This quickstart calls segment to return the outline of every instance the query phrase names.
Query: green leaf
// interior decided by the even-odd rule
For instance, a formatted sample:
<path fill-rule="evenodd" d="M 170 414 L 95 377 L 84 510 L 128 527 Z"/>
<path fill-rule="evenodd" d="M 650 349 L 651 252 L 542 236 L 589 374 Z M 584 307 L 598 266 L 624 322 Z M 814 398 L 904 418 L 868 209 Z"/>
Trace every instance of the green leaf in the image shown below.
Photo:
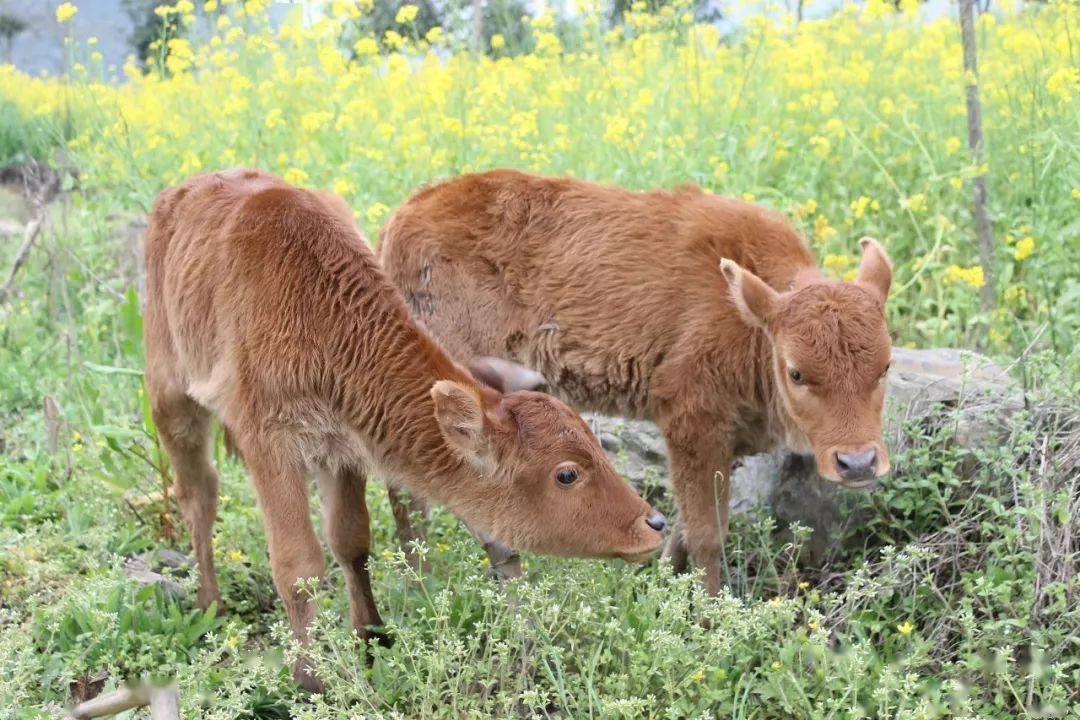
<path fill-rule="evenodd" d="M 100 365 L 92 362 L 84 361 L 82 366 L 86 369 L 99 374 L 112 375 L 121 374 L 141 378 L 144 371 L 114 366 Z"/>

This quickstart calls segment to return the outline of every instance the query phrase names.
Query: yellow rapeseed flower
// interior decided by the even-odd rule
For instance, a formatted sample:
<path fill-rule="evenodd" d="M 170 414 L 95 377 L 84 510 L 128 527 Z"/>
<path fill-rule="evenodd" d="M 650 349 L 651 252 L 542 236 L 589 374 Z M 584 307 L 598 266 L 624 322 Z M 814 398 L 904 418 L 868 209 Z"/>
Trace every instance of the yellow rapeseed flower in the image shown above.
<path fill-rule="evenodd" d="M 353 46 L 353 49 L 357 56 L 362 57 L 378 54 L 378 43 L 373 37 L 363 37 L 356 41 Z"/>
<path fill-rule="evenodd" d="M 326 126 L 333 117 L 333 113 L 326 111 L 313 111 L 305 114 L 301 116 L 300 121 L 301 128 L 308 132 L 314 132 Z"/>
<path fill-rule="evenodd" d="M 834 254 L 830 253 L 825 255 L 823 262 L 824 266 L 828 269 L 838 273 L 847 269 L 851 263 L 851 259 L 849 255 L 845 254 Z"/>
<path fill-rule="evenodd" d="M 946 269 L 945 276 L 946 283 L 963 283 L 968 285 L 973 288 L 977 289 L 984 286 L 985 280 L 982 267 L 977 265 L 966 268 L 956 265 L 951 265 Z"/>
<path fill-rule="evenodd" d="M 389 210 L 388 206 L 380 202 L 375 202 L 366 210 L 366 218 L 370 224 L 375 224 L 388 214 Z"/>
<path fill-rule="evenodd" d="M 1021 262 L 1031 256 L 1035 248 L 1035 240 L 1030 236 L 1026 236 L 1018 240 L 1014 249 L 1014 259 Z"/>
<path fill-rule="evenodd" d="M 406 24 L 411 23 L 416 19 L 419 10 L 418 6 L 411 4 L 404 4 L 398 10 L 395 19 L 396 22 L 400 24 Z"/>
<path fill-rule="evenodd" d="M 505 39 L 503 35 L 499 33 L 496 33 L 492 35 L 490 42 L 492 49 L 496 50 L 501 49 L 505 47 L 506 43 Z"/>
<path fill-rule="evenodd" d="M 907 635 L 911 633 L 914 629 L 913 623 L 906 621 L 897 625 L 897 630 L 903 635 Z"/>
<path fill-rule="evenodd" d="M 859 198 L 851 203 L 850 207 L 856 219 L 861 219 L 864 215 L 867 208 L 871 202 L 872 199 L 862 194 Z"/>
<path fill-rule="evenodd" d="M 65 2 L 58 6 L 55 12 L 55 18 L 58 23 L 64 23 L 71 19 L 78 12 L 78 8 L 70 2 Z"/>
<path fill-rule="evenodd" d="M 541 55 L 546 54 L 556 54 L 562 51 L 562 44 L 558 37 L 554 33 L 548 32 L 544 32 L 536 35 L 536 53 Z"/>
<path fill-rule="evenodd" d="M 401 34 L 393 30 L 387 30 L 384 35 L 383 40 L 384 44 L 391 50 L 397 50 L 404 46 L 405 40 Z"/>
<path fill-rule="evenodd" d="M 962 147 L 962 142 L 959 137 L 951 136 L 946 141 L 946 150 L 948 154 L 952 155 L 957 153 Z"/>
<path fill-rule="evenodd" d="M 1055 71 L 1046 81 L 1047 92 L 1064 102 L 1068 102 L 1072 96 L 1080 87 L 1080 70 L 1072 66 L 1063 66 Z"/>
<path fill-rule="evenodd" d="M 922 193 L 918 193 L 902 201 L 901 205 L 915 213 L 923 212 L 927 210 L 928 206 L 925 195 Z"/>
<path fill-rule="evenodd" d="M 289 167 L 284 173 L 282 177 L 287 182 L 291 184 L 300 185 L 306 182 L 309 178 L 308 174 L 302 169 L 294 167 Z"/>
<path fill-rule="evenodd" d="M 813 151 L 818 157 L 825 158 L 830 155 L 832 148 L 831 142 L 826 138 L 819 135 L 815 135 L 810 138 L 809 141 Z"/>
<path fill-rule="evenodd" d="M 1006 301 L 1024 303 L 1026 300 L 1026 290 L 1023 286 L 1015 285 L 1006 289 L 1004 293 L 1004 297 Z"/>

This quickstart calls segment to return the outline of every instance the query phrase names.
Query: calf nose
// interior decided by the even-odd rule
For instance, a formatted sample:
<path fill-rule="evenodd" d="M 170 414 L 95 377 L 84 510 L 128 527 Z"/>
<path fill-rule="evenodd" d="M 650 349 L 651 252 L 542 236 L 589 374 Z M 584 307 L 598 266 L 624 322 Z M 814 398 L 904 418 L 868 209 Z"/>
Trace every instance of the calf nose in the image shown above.
<path fill-rule="evenodd" d="M 855 480 L 866 479 L 874 477 L 877 457 L 875 448 L 871 448 L 863 451 L 850 453 L 836 452 L 836 461 L 840 476 L 844 480 Z"/>
<path fill-rule="evenodd" d="M 667 524 L 665 516 L 657 510 L 653 510 L 647 519 L 646 522 L 651 528 L 661 533 L 666 528 Z"/>

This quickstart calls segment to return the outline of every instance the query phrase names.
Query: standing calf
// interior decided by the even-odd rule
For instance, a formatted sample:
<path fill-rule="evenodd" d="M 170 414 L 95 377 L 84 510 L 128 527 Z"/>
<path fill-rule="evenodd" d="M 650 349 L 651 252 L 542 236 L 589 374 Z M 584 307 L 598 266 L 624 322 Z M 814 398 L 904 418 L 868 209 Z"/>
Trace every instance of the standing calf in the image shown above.
<path fill-rule="evenodd" d="M 891 280 L 890 263 L 878 242 L 864 238 L 862 263 L 855 282 L 827 282 L 798 233 L 783 219 L 757 205 L 711 196 L 695 188 L 669 192 L 638 193 L 571 179 L 552 179 L 501 170 L 458 178 L 420 191 L 394 213 L 382 232 L 380 251 L 386 273 L 403 292 L 418 318 L 457 357 L 502 356 L 531 366 L 545 376 L 553 390 L 579 408 L 655 420 L 665 436 L 684 537 L 673 532 L 668 549 L 675 558 L 689 554 L 706 571 L 708 590 L 718 592 L 721 582 L 721 549 L 728 529 L 729 475 L 733 458 L 779 446 L 814 454 L 820 475 L 850 487 L 864 486 L 890 469 L 881 431 L 884 379 L 892 352 L 883 310 Z"/>
<path fill-rule="evenodd" d="M 372 472 L 447 506 L 473 528 L 508 546 L 561 555 L 644 560 L 660 547 L 663 519 L 616 473 L 584 422 L 559 400 L 537 392 L 501 392 L 484 385 L 454 361 L 411 318 L 402 296 L 385 278 L 342 201 L 332 195 L 299 190 L 266 173 L 249 169 L 196 176 L 158 195 L 147 236 L 146 377 L 154 419 L 175 471 L 175 494 L 190 530 L 200 572 L 198 602 L 203 608 L 220 599 L 210 545 L 218 495 L 218 479 L 210 463 L 210 413 L 215 413 L 233 436 L 254 481 L 267 532 L 273 576 L 296 638 L 305 643 L 313 610 L 296 580 L 324 574 L 324 558 L 309 517 L 307 472 L 314 468 L 323 498 L 326 540 L 346 575 L 352 624 L 362 639 L 381 621 L 372 597 L 367 567 L 370 538 L 364 483 Z M 310 690 L 319 685 L 301 659 L 293 673 Z M 488 362 L 484 370 L 496 385 L 503 385 L 502 364 Z"/>

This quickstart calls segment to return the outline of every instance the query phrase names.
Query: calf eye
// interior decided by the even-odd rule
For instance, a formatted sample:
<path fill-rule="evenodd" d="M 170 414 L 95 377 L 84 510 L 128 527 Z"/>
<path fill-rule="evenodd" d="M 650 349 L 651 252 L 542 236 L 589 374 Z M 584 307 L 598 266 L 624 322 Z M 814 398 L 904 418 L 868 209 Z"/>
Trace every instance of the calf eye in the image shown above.
<path fill-rule="evenodd" d="M 555 477 L 558 483 L 568 486 L 573 484 L 578 478 L 578 473 L 576 469 L 571 467 L 561 467 L 555 471 Z"/>
<path fill-rule="evenodd" d="M 885 368 L 880 377 L 885 378 L 889 371 L 891 367 L 891 362 L 885 366 Z"/>
<path fill-rule="evenodd" d="M 803 375 L 799 370 L 795 369 L 789 369 L 789 376 L 795 384 L 800 385 L 803 383 Z"/>

